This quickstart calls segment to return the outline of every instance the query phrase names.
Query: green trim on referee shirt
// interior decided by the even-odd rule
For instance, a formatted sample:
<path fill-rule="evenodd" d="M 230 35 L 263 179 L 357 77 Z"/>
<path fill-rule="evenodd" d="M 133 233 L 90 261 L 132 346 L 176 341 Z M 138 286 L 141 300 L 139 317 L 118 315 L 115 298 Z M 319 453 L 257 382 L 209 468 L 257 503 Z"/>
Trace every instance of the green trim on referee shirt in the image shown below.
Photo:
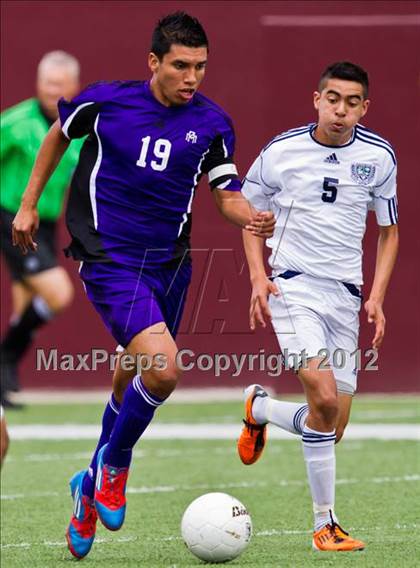
<path fill-rule="evenodd" d="M 43 114 L 37 99 L 33 98 L 24 101 L 2 112 L 0 116 L 1 134 L 0 147 L 1 175 L 0 206 L 12 213 L 16 213 L 20 205 L 21 198 L 29 178 L 38 151 L 45 136 L 50 128 L 46 118 Z M 71 142 L 59 165 L 46 185 L 38 204 L 38 211 L 41 220 L 55 221 L 59 216 L 62 210 L 66 191 L 70 184 L 71 177 L 78 161 L 79 153 L 84 140 L 77 139 Z"/>

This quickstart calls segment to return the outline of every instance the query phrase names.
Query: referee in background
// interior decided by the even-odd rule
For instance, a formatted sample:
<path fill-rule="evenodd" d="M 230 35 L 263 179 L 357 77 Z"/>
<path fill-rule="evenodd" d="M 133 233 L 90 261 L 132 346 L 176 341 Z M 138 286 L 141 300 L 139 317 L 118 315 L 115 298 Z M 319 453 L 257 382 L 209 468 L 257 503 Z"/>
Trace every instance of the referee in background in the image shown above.
<path fill-rule="evenodd" d="M 66 190 L 77 162 L 82 141 L 74 141 L 69 148 L 52 176 L 38 205 L 39 227 L 37 236 L 38 248 L 37 252 L 29 251 L 25 257 L 17 248 L 12 246 L 11 237 L 12 222 L 18 209 L 39 148 L 52 123 L 58 118 L 57 103 L 62 96 L 69 100 L 78 93 L 80 86 L 79 80 L 80 68 L 76 58 L 62 51 L 53 51 L 44 55 L 38 66 L 37 79 L 37 97 L 26 100 L 4 111 L 0 116 L 1 130 L 1 147 L 0 154 L 1 176 L 0 209 L 1 229 L 1 251 L 9 270 L 11 279 L 12 313 L 11 319 L 0 346 L 1 370 L 1 403 L 4 407 L 19 408 L 9 397 L 10 391 L 20 390 L 17 369 L 19 362 L 30 345 L 35 331 L 69 305 L 73 296 L 72 282 L 65 270 L 57 264 L 56 247 L 56 234 L 57 220 L 61 213 Z"/>

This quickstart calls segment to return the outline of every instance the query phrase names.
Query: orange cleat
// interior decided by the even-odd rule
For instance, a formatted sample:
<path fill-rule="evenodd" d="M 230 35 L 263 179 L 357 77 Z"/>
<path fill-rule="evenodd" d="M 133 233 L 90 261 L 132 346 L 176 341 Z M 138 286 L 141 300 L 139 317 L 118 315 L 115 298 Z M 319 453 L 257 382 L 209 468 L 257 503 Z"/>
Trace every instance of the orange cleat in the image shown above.
<path fill-rule="evenodd" d="M 354 539 L 336 523 L 333 521 L 326 525 L 318 531 L 315 532 L 313 536 L 312 546 L 314 550 L 323 551 L 350 551 L 363 550 L 366 544 L 359 540 Z"/>
<path fill-rule="evenodd" d="M 264 448 L 266 440 L 266 424 L 257 424 L 252 415 L 252 406 L 256 396 L 264 397 L 268 396 L 267 392 L 259 385 L 252 385 L 244 391 L 249 393 L 245 401 L 245 413 L 244 426 L 237 444 L 238 451 L 241 461 L 246 465 L 250 465 L 256 462 L 260 457 Z"/>

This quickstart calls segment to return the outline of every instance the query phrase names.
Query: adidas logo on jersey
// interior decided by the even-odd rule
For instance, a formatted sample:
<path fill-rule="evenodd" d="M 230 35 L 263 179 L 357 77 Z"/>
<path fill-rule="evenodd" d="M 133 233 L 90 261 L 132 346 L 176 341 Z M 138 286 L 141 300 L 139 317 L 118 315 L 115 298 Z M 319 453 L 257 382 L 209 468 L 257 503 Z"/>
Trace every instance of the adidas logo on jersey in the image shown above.
<path fill-rule="evenodd" d="M 336 155 L 337 154 L 333 153 L 326 158 L 325 158 L 324 162 L 332 164 L 336 164 L 336 165 L 340 164 L 339 160 L 338 160 Z"/>

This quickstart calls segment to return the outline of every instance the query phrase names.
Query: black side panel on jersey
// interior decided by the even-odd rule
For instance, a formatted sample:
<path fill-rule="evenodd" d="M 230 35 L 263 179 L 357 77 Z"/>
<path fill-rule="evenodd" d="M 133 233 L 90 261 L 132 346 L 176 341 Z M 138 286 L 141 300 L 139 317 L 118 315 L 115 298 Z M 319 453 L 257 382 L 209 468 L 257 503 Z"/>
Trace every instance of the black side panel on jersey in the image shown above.
<path fill-rule="evenodd" d="M 108 262 L 112 260 L 107 257 L 102 245 L 100 237 L 94 226 L 94 222 L 92 208 L 90 200 L 89 187 L 90 177 L 97 159 L 98 149 L 98 143 L 96 137 L 89 136 L 82 148 L 78 164 L 72 179 L 68 203 L 66 213 L 66 221 L 67 227 L 72 238 L 70 245 L 64 251 L 66 256 L 70 256 L 77 260 L 81 260 L 103 262 Z"/>
<path fill-rule="evenodd" d="M 182 260 L 184 264 L 185 263 L 191 263 L 192 261 L 190 250 L 191 248 L 190 240 L 192 223 L 192 213 L 187 213 L 187 219 L 183 226 L 181 233 L 177 239 L 175 243 L 173 258 L 170 261 L 166 262 L 164 266 L 170 268 L 175 268 L 179 265 Z"/>
<path fill-rule="evenodd" d="M 201 171 L 211 176 L 211 173 L 214 169 L 224 165 L 235 165 L 231 156 L 225 156 L 225 148 L 223 142 L 223 135 L 217 135 L 212 142 L 209 148 L 209 151 L 202 164 Z M 230 172 L 226 173 L 222 173 L 209 182 L 211 189 L 215 189 L 221 184 L 231 179 L 238 179 L 237 175 Z"/>
<path fill-rule="evenodd" d="M 86 106 L 80 109 L 74 117 L 68 129 L 67 134 L 70 139 L 76 138 L 80 138 L 88 134 L 93 132 L 94 128 L 94 124 L 96 119 L 100 111 L 101 103 L 93 103 Z"/>

